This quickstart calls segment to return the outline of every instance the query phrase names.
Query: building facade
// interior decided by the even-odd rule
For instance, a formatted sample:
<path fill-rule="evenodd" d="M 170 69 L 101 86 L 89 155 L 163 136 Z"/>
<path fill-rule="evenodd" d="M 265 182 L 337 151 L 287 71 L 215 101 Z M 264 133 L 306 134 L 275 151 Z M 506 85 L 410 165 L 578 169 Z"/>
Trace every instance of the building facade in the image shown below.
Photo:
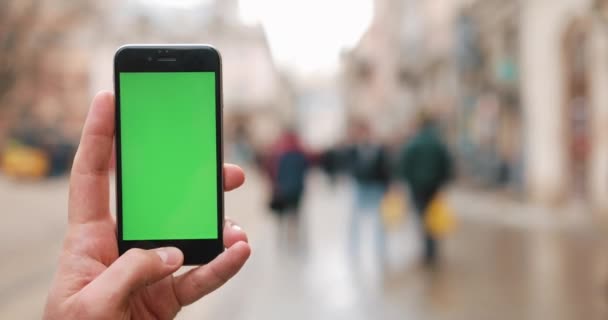
<path fill-rule="evenodd" d="M 604 1 L 563 0 L 558 2 L 537 0 L 521 2 L 523 7 L 521 48 L 523 76 L 522 96 L 526 110 L 526 120 L 527 186 L 533 199 L 545 203 L 562 203 L 566 200 L 579 199 L 592 204 L 592 209 L 602 212 L 608 211 L 606 196 L 608 192 L 608 149 L 606 129 L 608 124 L 608 99 L 605 89 L 608 85 L 608 52 Z"/>
<path fill-rule="evenodd" d="M 598 212 L 608 212 L 608 93 L 608 18 L 606 1 L 580 0 L 544 0 L 510 1 L 482 0 L 460 1 L 377 0 L 374 22 L 357 47 L 344 56 L 345 97 L 352 114 L 369 116 L 388 132 L 400 129 L 421 106 L 435 108 L 443 121 L 451 145 L 459 160 L 462 175 L 479 185 L 495 187 L 507 186 L 529 200 L 548 205 L 562 205 L 566 203 L 583 203 Z"/>

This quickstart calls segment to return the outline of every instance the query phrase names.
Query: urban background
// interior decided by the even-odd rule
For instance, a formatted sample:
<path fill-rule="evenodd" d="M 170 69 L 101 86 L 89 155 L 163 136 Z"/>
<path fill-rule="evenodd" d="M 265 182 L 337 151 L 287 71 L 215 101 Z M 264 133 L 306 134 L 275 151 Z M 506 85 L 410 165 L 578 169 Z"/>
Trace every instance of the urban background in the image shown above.
<path fill-rule="evenodd" d="M 242 272 L 227 286 L 183 311 L 181 319 L 568 319 L 605 319 L 608 315 L 608 262 L 606 237 L 608 217 L 608 0 L 320 0 L 298 1 L 262 0 L 78 0 L 1 0 L 0 9 L 0 255 L 0 319 L 39 319 L 65 229 L 69 169 L 91 98 L 96 91 L 112 88 L 112 61 L 115 50 L 125 43 L 210 43 L 219 49 L 223 57 L 225 150 L 227 161 L 243 166 L 249 178 L 244 187 L 226 196 L 226 211 L 248 231 L 254 254 Z M 442 204 L 453 215 L 450 229 L 444 232 L 432 264 L 420 264 L 420 254 L 429 259 L 424 227 L 427 223 L 412 186 L 402 172 L 401 158 L 430 122 L 449 155 L 450 181 L 440 193 Z M 287 167 L 303 184 L 293 207 L 283 208 L 276 203 L 278 156 L 285 151 L 303 154 L 307 164 L 298 169 Z M 361 146 L 374 146 L 386 166 L 363 172 L 356 156 Z"/>

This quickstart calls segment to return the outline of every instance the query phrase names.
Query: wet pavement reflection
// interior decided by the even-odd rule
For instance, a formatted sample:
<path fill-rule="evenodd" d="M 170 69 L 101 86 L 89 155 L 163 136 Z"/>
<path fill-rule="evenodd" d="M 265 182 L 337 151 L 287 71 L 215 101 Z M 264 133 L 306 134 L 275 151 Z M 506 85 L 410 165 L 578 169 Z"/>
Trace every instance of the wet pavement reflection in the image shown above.
<path fill-rule="evenodd" d="M 305 242 L 296 247 L 277 243 L 277 225 L 267 209 L 266 184 L 253 172 L 244 187 L 226 196 L 227 215 L 238 221 L 249 233 L 254 252 L 246 268 L 227 286 L 184 310 L 178 319 L 499 319 L 605 319 L 608 315 L 608 261 L 605 254 L 606 246 L 599 229 L 592 224 L 587 212 L 577 212 L 583 222 L 575 224 L 529 223 L 525 214 L 496 209 L 501 203 L 484 200 L 482 195 L 455 188 L 449 196 L 460 219 L 457 231 L 444 241 L 441 265 L 435 270 L 424 269 L 417 261 L 418 250 L 409 233 L 415 232 L 413 215 L 406 216 L 406 223 L 388 234 L 389 261 L 383 268 L 374 258 L 371 227 L 363 230 L 362 259 L 357 261 L 348 256 L 347 243 L 352 194 L 348 181 L 341 181 L 333 188 L 321 174 L 312 174 L 308 182 L 309 191 L 304 199 L 303 216 L 300 227 L 306 232 Z M 67 180 L 60 179 L 38 184 L 17 184 L 0 179 L 0 200 L 4 222 L 0 226 L 0 252 L 5 258 L 0 260 L 0 319 L 39 319 L 45 294 L 52 275 L 64 228 Z M 505 215 L 522 218 L 522 223 L 513 223 L 517 218 L 505 219 Z M 28 201 L 35 194 L 37 201 Z"/>

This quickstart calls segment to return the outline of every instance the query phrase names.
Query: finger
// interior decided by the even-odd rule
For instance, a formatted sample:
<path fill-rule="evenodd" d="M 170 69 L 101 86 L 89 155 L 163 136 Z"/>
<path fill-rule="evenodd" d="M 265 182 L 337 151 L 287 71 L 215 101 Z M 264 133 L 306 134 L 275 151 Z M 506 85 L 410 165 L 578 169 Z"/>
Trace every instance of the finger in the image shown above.
<path fill-rule="evenodd" d="M 122 303 L 128 299 L 131 293 L 145 286 L 156 282 L 170 275 L 178 269 L 183 263 L 183 254 L 179 249 L 170 247 L 151 250 L 131 249 L 121 256 L 93 281 L 83 289 L 83 295 L 102 305 L 110 306 Z"/>
<path fill-rule="evenodd" d="M 182 306 L 190 304 L 219 288 L 235 275 L 242 267 L 250 256 L 251 252 L 249 244 L 242 242 L 238 242 L 229 248 L 208 264 L 189 271 L 175 279 L 175 291 L 176 297 Z"/>
<path fill-rule="evenodd" d="M 90 221 L 109 218 L 109 183 L 108 172 L 113 143 L 115 125 L 114 124 L 114 94 L 110 92 L 100 92 L 94 98 L 84 126 L 79 146 L 74 161 L 70 182 L 69 219 L 70 223 L 84 223 Z"/>
<path fill-rule="evenodd" d="M 226 218 L 225 220 L 223 233 L 224 245 L 227 249 L 231 247 L 238 242 L 248 242 L 248 237 L 244 230 L 235 222 L 231 218 Z"/>
<path fill-rule="evenodd" d="M 224 180 L 224 187 L 225 191 L 229 191 L 233 190 L 237 188 L 243 184 L 245 180 L 245 175 L 242 169 L 238 166 L 231 164 L 224 164 L 223 170 Z"/>

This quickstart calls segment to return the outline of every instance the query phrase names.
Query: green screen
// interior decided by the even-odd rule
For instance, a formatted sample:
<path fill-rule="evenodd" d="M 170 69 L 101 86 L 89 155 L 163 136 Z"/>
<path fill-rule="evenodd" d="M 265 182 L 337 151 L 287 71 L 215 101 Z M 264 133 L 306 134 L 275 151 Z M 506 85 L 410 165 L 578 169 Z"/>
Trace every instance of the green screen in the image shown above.
<path fill-rule="evenodd" d="M 218 239 L 217 201 L 216 114 L 215 87 L 215 72 L 122 72 L 120 76 L 120 112 L 122 183 L 122 222 L 123 240 Z"/>

